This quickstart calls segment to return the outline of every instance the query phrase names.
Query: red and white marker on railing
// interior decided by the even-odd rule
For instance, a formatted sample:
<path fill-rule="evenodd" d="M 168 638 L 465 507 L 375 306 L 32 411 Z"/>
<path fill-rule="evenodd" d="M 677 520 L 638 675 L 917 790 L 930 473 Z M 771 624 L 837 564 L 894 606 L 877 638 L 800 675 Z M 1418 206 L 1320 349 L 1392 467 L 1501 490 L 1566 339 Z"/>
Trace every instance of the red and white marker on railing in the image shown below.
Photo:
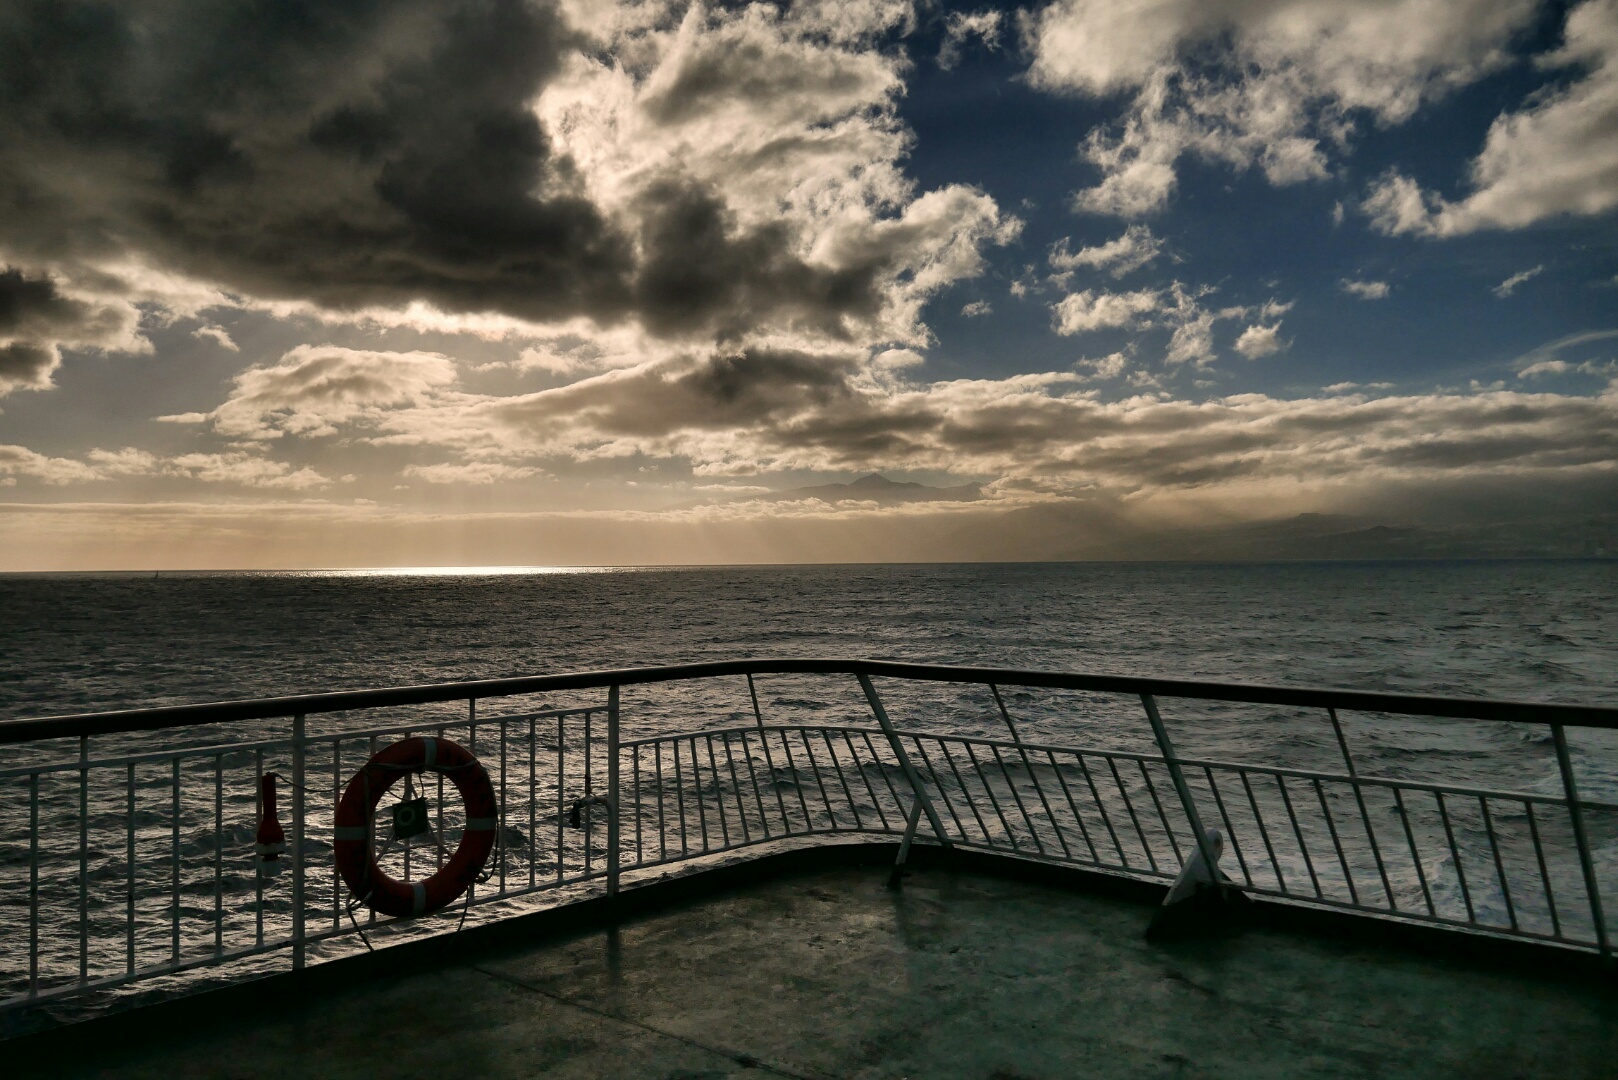
<path fill-rule="evenodd" d="M 274 876 L 280 873 L 285 864 L 281 857 L 287 850 L 285 834 L 277 816 L 276 787 L 277 773 L 265 773 L 261 779 L 260 803 L 261 811 L 256 833 L 254 847 L 258 872 L 265 876 Z"/>

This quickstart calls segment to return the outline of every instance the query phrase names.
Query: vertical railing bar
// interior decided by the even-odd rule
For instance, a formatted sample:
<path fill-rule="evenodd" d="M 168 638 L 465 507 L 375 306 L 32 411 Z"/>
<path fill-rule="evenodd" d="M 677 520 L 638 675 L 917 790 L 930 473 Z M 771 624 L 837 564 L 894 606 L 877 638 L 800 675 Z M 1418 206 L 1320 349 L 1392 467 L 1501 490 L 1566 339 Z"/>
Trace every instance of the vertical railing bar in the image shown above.
<path fill-rule="evenodd" d="M 341 789 L 341 746 L 342 738 L 340 734 L 332 738 L 332 799 L 331 804 L 334 809 L 340 801 Z M 334 871 L 332 875 L 332 929 L 334 933 L 341 931 L 342 923 L 341 875 Z M 439 836 L 443 831 L 440 824 Z M 441 867 L 441 854 L 438 861 Z"/>
<path fill-rule="evenodd" d="M 800 745 L 811 768 L 830 822 L 830 831 L 836 831 L 840 828 L 825 785 L 821 768 L 818 762 L 814 757 L 807 729 L 800 727 L 798 733 L 800 740 Z"/>
<path fill-rule="evenodd" d="M 800 776 L 791 749 L 787 731 L 783 729 L 779 731 L 783 746 L 783 752 L 788 762 L 788 766 L 793 775 L 793 787 L 797 794 L 804 817 L 804 827 L 806 832 L 813 832 L 812 821 Z M 789 835 L 792 831 L 789 824 L 787 831 Z"/>
<path fill-rule="evenodd" d="M 500 785 L 497 819 L 497 849 L 499 853 L 499 890 L 502 894 L 507 891 L 507 882 L 509 859 L 509 851 L 506 839 L 508 833 L 507 824 L 508 800 L 508 722 L 504 720 L 498 721 L 499 735 Z"/>
<path fill-rule="evenodd" d="M 368 754 L 367 761 L 375 756 L 377 752 L 377 736 L 371 734 L 367 741 L 367 750 Z M 376 912 L 374 908 L 367 906 L 366 917 L 368 928 L 376 923 Z M 370 826 L 371 838 L 368 842 L 374 846 L 375 836 L 374 812 L 373 812 Z M 440 836 L 442 833 L 441 809 L 444 801 L 440 798 L 439 802 L 440 812 Z"/>
<path fill-rule="evenodd" d="M 556 830 L 556 850 L 557 854 L 556 879 L 559 884 L 564 880 L 566 863 L 565 827 L 568 811 L 565 784 L 565 715 L 559 712 L 556 716 L 557 726 L 557 771 L 556 794 L 557 803 Z"/>
<path fill-rule="evenodd" d="M 1384 862 L 1364 796 L 1363 788 L 1358 779 L 1357 769 L 1335 707 L 1328 706 L 1327 711 L 1348 773 L 1375 862 L 1391 909 L 1398 910 L 1398 906 Z"/>
<path fill-rule="evenodd" d="M 680 763 L 680 741 L 677 737 L 670 740 L 670 745 L 674 761 L 678 819 L 680 825 L 681 857 L 689 855 L 689 846 L 684 795 L 684 786 Z"/>
<path fill-rule="evenodd" d="M 826 748 L 837 776 L 839 784 L 845 793 L 845 799 L 849 808 L 854 821 L 854 829 L 863 830 L 863 822 L 856 802 L 848 783 L 840 760 L 837 755 L 828 731 L 824 727 L 817 729 Z"/>
<path fill-rule="evenodd" d="M 967 834 L 959 814 L 927 752 L 925 743 L 918 737 L 912 737 L 916 749 L 940 797 L 956 826 L 958 834 L 964 838 Z"/>
<path fill-rule="evenodd" d="M 1285 882 L 1280 863 L 1259 805 L 1246 770 L 1241 770 L 1238 774 L 1241 780 L 1269 859 L 1271 868 L 1276 878 L 1278 889 L 1283 893 L 1290 892 Z"/>
<path fill-rule="evenodd" d="M 1478 796 L 1487 835 L 1493 852 L 1497 873 L 1511 928 L 1517 930 L 1519 926 L 1499 845 L 1486 797 Z"/>
<path fill-rule="evenodd" d="M 705 796 L 703 792 L 700 771 L 700 759 L 698 753 L 696 736 L 689 736 L 692 779 L 700 832 L 702 839 L 702 852 L 709 852 L 711 848 L 706 816 Z M 716 789 L 718 781 L 716 774 L 715 779 Z"/>
<path fill-rule="evenodd" d="M 176 754 L 171 760 L 171 919 L 171 960 L 178 962 L 180 955 L 180 908 L 181 874 L 180 844 L 181 780 L 180 757 Z"/>
<path fill-rule="evenodd" d="M 298 714 L 293 719 L 292 748 L 292 794 L 293 819 L 292 912 L 293 970 L 301 970 L 306 964 L 305 918 L 305 877 L 308 852 L 305 834 L 306 812 L 305 783 L 306 724 L 304 715 Z"/>
<path fill-rule="evenodd" d="M 1541 874 L 1541 879 L 1552 924 L 1553 935 L 1558 939 L 1562 938 L 1558 913 L 1550 878 L 1532 801 L 1524 800 L 1523 804 L 1528 818 L 1532 840 Z"/>
<path fill-rule="evenodd" d="M 1075 751 L 1075 757 L 1084 776 L 1104 825 L 1116 849 L 1120 866 L 1127 867 L 1129 861 L 1122 848 L 1121 841 L 1113 824 L 1104 802 L 1099 794 L 1099 790 L 1082 752 Z"/>
<path fill-rule="evenodd" d="M 214 754 L 215 776 L 214 809 L 215 813 L 214 844 L 214 915 L 215 931 L 214 951 L 216 959 L 223 953 L 223 914 L 222 891 L 223 834 L 223 754 Z"/>
<path fill-rule="evenodd" d="M 39 970 L 39 840 L 40 835 L 39 818 L 39 773 L 29 773 L 29 996 L 35 998 L 38 994 Z M 132 856 L 128 861 L 131 878 L 129 895 L 132 901 L 134 890 L 132 874 L 134 864 Z M 130 835 L 133 836 L 133 813 L 130 817 Z M 132 763 L 129 768 L 132 775 L 134 767 Z"/>
<path fill-rule="evenodd" d="M 1177 753 L 1164 725 L 1153 695 L 1143 694 L 1141 699 L 1171 778 L 1180 797 L 1198 849 L 1210 874 L 1217 875 L 1217 860 L 1188 783 L 1183 774 Z M 1174 832 L 1168 829 L 1172 842 Z M 1175 856 L 1179 857 L 1177 843 Z M 1156 799 L 1155 787 L 1152 793 Z"/>
<path fill-rule="evenodd" d="M 947 847 L 951 844 L 929 796 L 901 743 L 871 680 L 867 675 L 860 673 L 857 678 L 868 704 L 894 751 L 903 771 L 911 784 L 913 797 L 921 800 L 937 841 L 941 845 Z"/>
<path fill-rule="evenodd" d="M 1286 786 L 1284 777 L 1277 775 L 1275 779 L 1290 823 L 1299 844 L 1299 848 L 1314 891 L 1317 897 L 1323 897 L 1323 892 L 1309 851 L 1301 829 L 1301 825 Z"/>
<path fill-rule="evenodd" d="M 667 860 L 667 839 L 665 797 L 663 775 L 663 764 L 664 743 L 660 740 L 651 744 L 656 753 L 655 762 L 655 778 L 657 789 L 657 814 L 659 837 L 659 860 Z"/>
<path fill-rule="evenodd" d="M 477 756 L 478 723 L 477 718 L 477 698 L 468 698 L 468 748 L 473 757 Z M 475 875 L 467 890 L 467 898 L 466 903 L 468 907 L 475 902 L 477 894 L 477 879 Z M 503 806 L 497 808 L 497 828 L 496 837 L 499 844 L 501 835 L 499 831 L 503 826 Z"/>
<path fill-rule="evenodd" d="M 529 760 L 528 765 L 528 841 L 529 885 L 532 889 L 537 883 L 538 844 L 537 831 L 537 718 L 531 716 L 528 721 Z"/>
<path fill-rule="evenodd" d="M 264 876 L 261 863 L 255 868 L 255 945 L 261 948 L 264 943 Z M 256 772 L 254 791 L 260 793 L 257 802 L 257 811 L 256 820 L 261 820 L 264 810 L 262 797 L 264 769 L 264 751 L 258 748 L 255 752 L 255 768 Z"/>
<path fill-rule="evenodd" d="M 1019 731 L 1013 721 L 996 684 L 990 683 L 989 687 L 1002 717 L 1008 728 L 1017 747 L 1025 768 L 1044 808 L 1054 833 L 1066 856 L 1071 858 L 1072 854 L 1062 828 L 1056 818 L 1027 753 L 1023 746 Z"/>
<path fill-rule="evenodd" d="M 1447 840 L 1454 862 L 1457 877 L 1467 912 L 1468 922 L 1476 924 L 1476 916 L 1458 847 L 1444 797 L 1444 793 L 1440 791 L 1434 793 Z"/>
<path fill-rule="evenodd" d="M 621 858 L 620 722 L 620 687 L 615 683 L 609 689 L 607 712 L 608 845 L 607 894 L 610 899 L 618 894 Z"/>
<path fill-rule="evenodd" d="M 744 760 L 747 766 L 755 796 L 755 805 L 759 815 L 759 821 L 763 836 L 767 840 L 771 838 L 771 834 L 753 759 L 748 739 L 750 733 L 742 733 Z M 765 741 L 764 732 L 760 731 L 759 736 L 762 745 Z"/>
<path fill-rule="evenodd" d="M 1245 883 L 1250 888 L 1253 884 L 1253 878 L 1248 868 L 1242 848 L 1225 804 L 1220 793 L 1211 768 L 1205 766 L 1203 770 L 1210 790 L 1213 796 L 1232 849 L 1235 855 Z"/>
<path fill-rule="evenodd" d="M 1347 861 L 1345 852 L 1335 825 L 1335 822 L 1323 793 L 1321 781 L 1317 778 L 1312 782 L 1328 828 L 1329 834 L 1343 870 L 1352 903 L 1360 905 L 1352 870 Z"/>
<path fill-rule="evenodd" d="M 899 796 L 886 763 L 875 749 L 874 744 L 870 737 L 869 733 L 861 732 L 862 740 L 865 744 L 873 762 L 890 793 L 892 802 L 900 816 L 904 818 L 904 807 L 903 802 Z M 885 829 L 889 827 L 884 813 L 882 817 Z"/>
<path fill-rule="evenodd" d="M 1081 837 L 1089 848 L 1093 862 L 1100 864 L 1099 854 L 1092 840 L 1087 827 L 1072 795 L 1069 787 L 1051 751 L 1047 750 L 1045 754 L 1062 791 L 1079 829 Z M 1062 831 L 1058 828 L 1058 837 L 1062 836 Z"/>
<path fill-rule="evenodd" d="M 435 776 L 437 793 L 435 806 L 436 834 L 439 842 L 435 844 L 435 870 L 442 870 L 445 854 L 442 841 L 444 830 L 444 773 L 435 771 Z M 436 737 L 442 740 L 446 737 L 446 730 L 445 726 L 439 726 L 436 731 Z"/>
<path fill-rule="evenodd" d="M 1605 922 L 1598 881 L 1577 790 L 1575 775 L 1563 724 L 1551 724 L 1553 741 L 1563 782 L 1565 797 L 1595 929 L 1598 946 L 1603 956 L 1611 956 L 1612 948 Z"/>
<path fill-rule="evenodd" d="M 1436 916 L 1436 909 L 1410 821 L 1409 813 L 1402 796 L 1402 789 L 1394 786 L 1393 791 L 1411 854 L 1425 902 L 1430 915 Z"/>
<path fill-rule="evenodd" d="M 632 781 L 634 794 L 635 818 L 635 841 L 636 865 L 644 864 L 643 841 L 643 816 L 640 805 L 642 788 L 640 778 L 642 746 L 635 746 L 632 765 Z M 656 747 L 654 743 L 652 748 L 655 752 Z"/>
<path fill-rule="evenodd" d="M 78 856 L 79 865 L 78 884 L 78 952 L 79 982 L 88 981 L 88 938 L 89 934 L 87 849 L 88 845 L 88 736 L 81 735 L 79 739 L 79 771 Z"/>
<path fill-rule="evenodd" d="M 404 880 L 411 881 L 412 869 L 412 858 L 413 838 L 408 838 L 403 841 L 403 858 Z M 405 777 L 405 791 L 402 798 L 409 799 L 414 793 L 414 778 L 408 772 Z M 402 733 L 402 738 L 407 740 L 413 736 L 413 731 L 408 729 Z M 497 848 L 499 845 L 500 832 L 496 832 Z M 497 829 L 498 825 L 498 808 L 497 810 Z M 426 796 L 424 791 L 421 796 Z"/>
<path fill-rule="evenodd" d="M 1113 758 L 1105 757 L 1107 762 L 1141 844 L 1151 870 L 1156 873 L 1159 869 L 1152 846 L 1147 842 L 1132 800 L 1129 795 Z"/>
<path fill-rule="evenodd" d="M 842 729 L 843 741 L 849 750 L 854 769 L 865 785 L 884 831 L 890 828 L 886 814 L 880 799 L 877 795 L 871 782 L 868 774 L 859 759 L 857 750 L 854 745 L 847 729 Z"/>
<path fill-rule="evenodd" d="M 730 845 L 730 836 L 728 828 L 728 818 L 723 791 L 722 777 L 718 769 L 712 735 L 706 735 L 704 739 L 710 764 L 710 771 L 713 779 L 716 802 L 716 814 L 720 825 L 722 846 L 728 849 Z"/>
<path fill-rule="evenodd" d="M 1169 840 L 1176 864 L 1184 865 L 1185 859 L 1172 826 L 1167 818 L 1165 810 L 1146 762 L 1138 760 L 1135 763 L 1142 776 L 1143 782 L 1158 814 L 1163 831 Z"/>
<path fill-rule="evenodd" d="M 131 763 L 127 765 L 126 780 L 126 943 L 126 972 L 132 975 L 135 969 L 135 924 L 136 910 L 135 829 L 136 818 L 135 765 Z"/>
<path fill-rule="evenodd" d="M 1006 780 L 1011 796 L 1030 831 L 1036 850 L 1041 854 L 1045 854 L 1046 849 L 1030 816 L 1021 795 L 1017 790 L 1014 782 L 1007 771 L 998 746 L 991 745 L 991 750 L 1002 775 Z"/>
<path fill-rule="evenodd" d="M 986 845 L 993 846 L 993 840 L 984 818 L 978 809 L 977 802 L 967 786 L 955 761 L 948 741 L 941 737 L 934 737 L 935 743 L 948 764 L 957 782 L 957 788 L 965 805 L 975 819 L 982 834 Z"/>
<path fill-rule="evenodd" d="M 592 867 L 592 856 L 591 843 L 593 832 L 593 786 L 592 782 L 593 764 L 592 744 L 593 740 L 593 713 L 587 710 L 584 715 L 584 738 L 582 758 L 583 762 L 583 801 L 580 807 L 583 836 L 583 871 L 586 876 L 590 874 Z"/>
<path fill-rule="evenodd" d="M 729 736 L 724 736 L 721 741 L 726 752 L 728 770 L 732 776 L 733 788 L 735 792 L 735 800 L 744 843 L 751 843 L 750 828 L 746 820 L 745 809 L 745 800 L 739 784 L 739 776 L 736 769 L 733 751 Z M 712 742 L 710 737 L 710 754 L 712 751 Z"/>

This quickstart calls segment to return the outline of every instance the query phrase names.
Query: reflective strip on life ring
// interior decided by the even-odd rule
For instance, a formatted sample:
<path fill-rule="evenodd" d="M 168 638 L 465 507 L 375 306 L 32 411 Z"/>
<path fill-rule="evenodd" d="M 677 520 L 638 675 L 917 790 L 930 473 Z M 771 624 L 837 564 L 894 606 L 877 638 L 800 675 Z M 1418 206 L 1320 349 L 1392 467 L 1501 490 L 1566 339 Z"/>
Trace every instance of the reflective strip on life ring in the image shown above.
<path fill-rule="evenodd" d="M 353 895 L 380 914 L 402 917 L 426 914 L 452 904 L 471 885 L 494 848 L 499 810 L 491 780 L 480 762 L 466 749 L 449 740 L 414 736 L 384 747 L 351 778 L 337 807 L 334 822 L 334 852 L 338 870 Z M 405 882 L 390 877 L 377 866 L 372 849 L 370 826 L 376 806 L 389 787 L 408 772 L 436 771 L 447 777 L 459 791 L 465 806 L 466 820 L 459 846 L 440 870 L 420 882 Z"/>

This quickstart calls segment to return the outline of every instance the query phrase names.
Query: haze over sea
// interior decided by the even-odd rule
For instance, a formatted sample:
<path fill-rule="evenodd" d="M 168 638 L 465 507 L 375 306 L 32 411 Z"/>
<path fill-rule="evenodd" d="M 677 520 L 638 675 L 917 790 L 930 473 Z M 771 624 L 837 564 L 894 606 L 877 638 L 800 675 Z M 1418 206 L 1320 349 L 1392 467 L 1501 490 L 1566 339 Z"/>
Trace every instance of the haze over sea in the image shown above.
<path fill-rule="evenodd" d="M 1610 704 L 1618 697 L 1618 561 L 1429 561 L 1260 564 L 1037 564 L 770 566 L 614 570 L 322 571 L 263 573 L 0 575 L 0 716 L 15 717 L 296 693 L 740 657 L 841 656 Z"/>

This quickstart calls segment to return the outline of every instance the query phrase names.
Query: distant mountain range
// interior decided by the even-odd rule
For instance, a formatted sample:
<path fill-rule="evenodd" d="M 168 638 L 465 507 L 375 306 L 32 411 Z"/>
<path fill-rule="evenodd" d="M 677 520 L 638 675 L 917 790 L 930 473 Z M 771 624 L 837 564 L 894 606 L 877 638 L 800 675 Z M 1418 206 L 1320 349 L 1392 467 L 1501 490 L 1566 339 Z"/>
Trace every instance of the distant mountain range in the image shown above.
<path fill-rule="evenodd" d="M 942 487 L 895 481 L 874 473 L 848 483 L 819 484 L 770 492 L 712 497 L 683 504 L 685 508 L 719 503 L 817 501 L 831 505 L 854 501 L 886 507 L 929 502 L 983 502 L 982 507 L 936 516 L 924 513 L 895 518 L 893 527 L 908 538 L 897 549 L 924 561 L 1276 561 L 1503 558 L 1618 558 L 1618 513 L 1602 511 L 1578 514 L 1555 513 L 1507 519 L 1417 523 L 1338 514 L 1306 513 L 1284 518 L 1224 524 L 1171 526 L 1142 522 L 1115 501 L 1071 499 L 1007 509 L 985 498 L 979 484 Z"/>

